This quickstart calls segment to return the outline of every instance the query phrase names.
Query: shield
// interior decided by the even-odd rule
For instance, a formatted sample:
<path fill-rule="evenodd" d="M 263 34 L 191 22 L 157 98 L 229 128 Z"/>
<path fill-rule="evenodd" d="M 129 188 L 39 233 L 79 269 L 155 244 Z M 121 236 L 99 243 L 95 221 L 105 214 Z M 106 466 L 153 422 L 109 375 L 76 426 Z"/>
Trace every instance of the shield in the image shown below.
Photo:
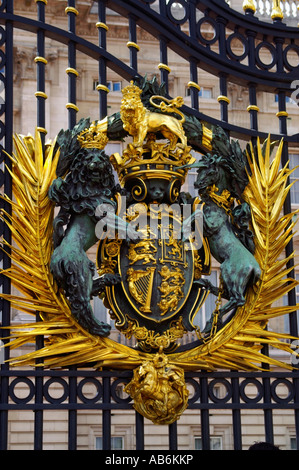
<path fill-rule="evenodd" d="M 173 207 L 166 204 L 159 206 L 153 204 L 137 203 L 128 208 L 126 218 L 137 227 L 140 238 L 135 241 L 125 239 L 105 240 L 101 243 L 98 256 L 101 261 L 101 267 L 104 272 L 110 272 L 119 273 L 121 278 L 120 284 L 106 288 L 106 306 L 110 308 L 113 316 L 116 320 L 116 326 L 124 332 L 133 324 L 148 331 L 154 331 L 156 335 L 161 335 L 168 331 L 175 325 L 180 324 L 181 331 L 194 329 L 192 321 L 200 306 L 204 300 L 206 292 L 195 286 L 194 281 L 199 276 L 202 265 L 200 261 L 202 254 L 195 250 L 191 242 L 182 240 L 182 219 L 180 210 L 173 212 Z"/>

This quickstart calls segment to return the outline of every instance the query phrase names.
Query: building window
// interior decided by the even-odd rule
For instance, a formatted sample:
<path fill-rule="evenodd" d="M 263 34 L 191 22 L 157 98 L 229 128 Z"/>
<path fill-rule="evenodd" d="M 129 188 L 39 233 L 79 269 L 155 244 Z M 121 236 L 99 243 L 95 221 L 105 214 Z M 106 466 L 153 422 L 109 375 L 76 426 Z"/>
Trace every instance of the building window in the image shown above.
<path fill-rule="evenodd" d="M 212 88 L 208 87 L 201 87 L 199 91 L 198 90 L 198 95 L 200 98 L 209 99 L 213 98 L 213 95 Z M 190 96 L 191 92 L 190 91 L 190 87 L 186 88 L 186 96 Z"/>
<path fill-rule="evenodd" d="M 210 437 L 210 450 L 222 450 L 222 437 L 218 436 L 216 437 Z M 202 438 L 200 437 L 195 437 L 195 445 L 194 449 L 197 450 L 202 450 Z"/>
<path fill-rule="evenodd" d="M 124 450 L 124 438 L 121 436 L 114 436 L 116 437 L 111 437 L 111 450 Z M 103 444 L 102 437 L 96 437 L 95 446 L 96 450 L 102 450 L 103 446 Z"/>
<path fill-rule="evenodd" d="M 291 437 L 290 440 L 290 449 L 293 450 L 297 450 L 297 441 L 296 437 Z"/>
<path fill-rule="evenodd" d="M 212 98 L 212 89 L 210 88 L 204 87 L 203 89 L 202 87 L 198 94 L 199 96 L 200 97 L 208 99 Z"/>
<path fill-rule="evenodd" d="M 107 87 L 108 87 L 110 91 L 116 92 L 120 92 L 122 87 L 122 86 L 120 81 L 108 81 L 107 83 Z"/>
<path fill-rule="evenodd" d="M 107 84 L 107 88 L 112 92 L 120 92 L 122 87 L 122 85 L 121 81 L 108 81 Z M 98 86 L 99 82 L 98 80 L 93 80 L 93 90 L 96 90 L 97 86 Z"/>

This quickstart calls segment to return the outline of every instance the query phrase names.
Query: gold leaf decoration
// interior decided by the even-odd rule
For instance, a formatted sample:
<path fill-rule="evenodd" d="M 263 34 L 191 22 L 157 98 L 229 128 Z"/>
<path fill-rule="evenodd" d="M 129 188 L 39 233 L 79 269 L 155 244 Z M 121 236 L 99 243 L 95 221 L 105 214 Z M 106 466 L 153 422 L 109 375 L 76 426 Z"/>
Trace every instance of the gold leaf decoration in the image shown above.
<path fill-rule="evenodd" d="M 12 285 L 21 294 L 1 294 L 2 298 L 10 301 L 11 307 L 35 316 L 38 312 L 42 321 L 18 325 L 14 325 L 9 344 L 11 349 L 18 348 L 27 343 L 34 342 L 38 336 L 46 336 L 45 347 L 39 350 L 19 357 L 11 363 L 22 364 L 33 364 L 36 359 L 45 359 L 45 365 L 58 365 L 60 355 L 72 355 L 67 359 L 67 364 L 76 363 L 78 352 L 81 357 L 84 344 L 84 359 L 94 356 L 94 347 L 97 341 L 86 332 L 72 319 L 68 303 L 63 293 L 58 288 L 49 269 L 49 265 L 52 252 L 52 232 L 54 205 L 48 197 L 48 191 L 51 184 L 56 175 L 56 168 L 59 156 L 59 151 L 54 154 L 55 143 L 46 145 L 43 149 L 39 132 L 35 132 L 35 138 L 15 136 L 14 141 L 16 152 L 14 156 L 10 157 L 12 161 L 12 171 L 8 170 L 12 176 L 14 201 L 9 200 L 5 195 L 1 197 L 11 204 L 11 214 L 1 211 L 1 217 L 10 228 L 14 243 L 11 245 L 2 239 L 2 249 L 9 252 L 12 260 L 10 269 L 2 270 L 2 274 L 10 278 Z M 67 365 L 63 358 L 61 365 Z"/>
<path fill-rule="evenodd" d="M 48 196 L 49 187 L 56 176 L 55 170 L 59 156 L 59 151 L 54 154 L 55 143 L 42 146 L 40 135 L 37 131 L 34 138 L 15 136 L 15 155 L 10 157 L 12 161 L 13 201 L 2 195 L 11 205 L 11 214 L 2 211 L 1 217 L 10 228 L 14 242 L 10 245 L 3 239 L 2 250 L 10 249 L 11 267 L 1 272 L 10 279 L 18 294 L 0 294 L 2 298 L 11 302 L 11 306 L 35 316 L 39 313 L 41 321 L 12 326 L 9 347 L 13 349 L 35 341 L 38 336 L 45 337 L 45 344 L 42 348 L 10 360 L 13 365 L 36 365 L 36 360 L 46 367 L 67 367 L 71 365 L 84 365 L 93 363 L 95 367 L 134 369 L 152 356 L 115 342 L 111 339 L 92 336 L 79 325 L 72 317 L 67 299 L 55 282 L 49 268 L 52 251 L 52 228 L 54 207 Z M 191 350 L 167 355 L 169 363 L 185 370 L 213 370 L 218 368 L 247 370 L 262 369 L 261 363 L 291 368 L 290 364 L 283 363 L 265 355 L 261 351 L 264 344 L 293 354 L 289 343 L 285 341 L 295 339 L 286 334 L 266 330 L 269 319 L 296 311 L 297 306 L 281 307 L 274 304 L 298 284 L 295 280 L 287 278 L 288 270 L 285 265 L 294 255 L 285 260 L 285 248 L 292 236 L 294 213 L 281 215 L 283 204 L 290 187 L 287 182 L 291 171 L 287 167 L 280 169 L 280 164 L 283 142 L 280 143 L 274 158 L 270 163 L 270 140 L 268 139 L 264 156 L 259 141 L 257 147 L 258 157 L 256 162 L 253 150 L 248 155 L 249 171 L 249 182 L 243 196 L 252 209 L 252 225 L 255 235 L 256 249 L 255 256 L 261 266 L 262 274 L 259 283 L 247 292 L 246 304 L 238 309 L 232 320 L 207 341 Z"/>
<path fill-rule="evenodd" d="M 270 137 L 266 143 L 264 154 L 258 139 L 257 145 L 257 162 L 254 153 L 253 146 L 247 156 L 250 169 L 249 182 L 244 192 L 243 197 L 250 206 L 252 213 L 252 223 L 256 246 L 255 256 L 260 265 L 262 273 L 260 281 L 253 288 L 248 291 L 245 305 L 239 308 L 231 321 L 225 326 L 208 342 L 185 355 L 179 355 L 178 362 L 182 367 L 186 364 L 191 369 L 195 369 L 197 360 L 206 362 L 206 369 L 225 368 L 249 370 L 256 369 L 262 369 L 262 363 L 291 368 L 291 366 L 262 353 L 261 348 L 266 345 L 294 354 L 289 344 L 283 340 L 297 339 L 285 334 L 271 332 L 266 329 L 268 321 L 272 318 L 296 311 L 299 306 L 277 306 L 273 304 L 298 285 L 298 281 L 286 277 L 291 269 L 286 269 L 286 262 L 295 257 L 293 253 L 285 260 L 285 248 L 293 235 L 292 231 L 295 224 L 294 216 L 298 211 L 282 216 L 282 210 L 284 202 L 291 185 L 287 186 L 288 178 L 292 171 L 286 166 L 280 169 L 283 140 L 279 145 L 274 160 L 270 161 L 271 150 Z"/>

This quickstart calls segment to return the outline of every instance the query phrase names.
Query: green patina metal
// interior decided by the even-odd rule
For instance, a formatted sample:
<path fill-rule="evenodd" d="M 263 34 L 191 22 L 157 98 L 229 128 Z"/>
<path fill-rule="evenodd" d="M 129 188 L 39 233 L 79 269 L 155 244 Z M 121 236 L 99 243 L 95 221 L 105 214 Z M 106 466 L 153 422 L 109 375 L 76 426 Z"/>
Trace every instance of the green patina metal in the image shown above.
<path fill-rule="evenodd" d="M 257 282 L 260 275 L 259 266 L 253 255 L 254 249 L 253 235 L 249 227 L 251 217 L 249 205 L 241 198 L 248 181 L 245 155 L 236 141 L 231 141 L 220 127 L 212 128 L 210 143 L 211 153 L 205 153 L 200 161 L 182 166 L 185 170 L 196 166 L 198 175 L 195 185 L 200 198 L 192 199 L 190 195 L 181 192 L 181 180 L 167 180 L 157 171 L 141 181 L 138 195 L 133 189 L 140 178 L 135 177 L 126 181 L 122 188 L 115 180 L 110 159 L 102 148 L 82 148 L 77 137 L 92 125 L 89 119 L 83 119 L 71 130 L 61 131 L 57 138 L 60 154 L 57 170 L 57 177 L 50 188 L 49 197 L 61 208 L 54 221 L 54 251 L 51 262 L 51 269 L 55 278 L 64 290 L 70 302 L 72 314 L 83 328 L 96 335 L 105 336 L 109 334 L 110 326 L 95 319 L 90 303 L 92 295 L 100 295 L 110 286 L 110 297 L 118 325 L 128 332 L 130 321 L 162 335 L 182 316 L 182 327 L 185 332 L 194 329 L 192 319 L 209 291 L 229 301 L 212 315 L 203 332 L 209 334 L 214 322 L 221 328 L 223 316 L 245 303 L 245 295 L 247 288 Z M 220 263 L 222 284 L 219 290 L 213 286 L 207 278 L 203 279 L 202 274 L 209 274 L 210 265 L 203 248 L 195 252 L 200 262 L 200 274 L 194 272 L 194 253 L 185 249 L 184 244 L 188 241 L 183 239 L 176 254 L 174 241 L 165 245 L 161 228 L 157 239 L 152 241 L 151 254 L 149 259 L 149 243 L 146 247 L 137 219 L 134 226 L 118 214 L 118 196 L 123 196 L 129 209 L 133 210 L 140 201 L 148 208 L 153 204 L 170 204 L 175 201 L 180 207 L 191 203 L 193 212 L 188 220 L 183 220 L 179 240 L 187 224 L 193 228 L 198 210 L 203 212 L 203 227 L 202 240 L 206 241 L 210 253 Z M 110 228 L 126 234 L 111 262 L 120 266 L 105 273 L 95 280 L 96 265 L 88 259 L 86 251 L 98 242 L 96 234 L 96 225 L 104 216 L 108 235 Z M 184 130 L 190 148 L 203 149 L 203 126 L 197 118 L 185 115 Z M 165 96 L 165 89 L 154 80 L 148 82 L 145 78 L 139 85 L 142 90 L 141 99 L 145 108 L 154 112 L 150 99 L 153 95 Z M 123 139 L 128 135 L 119 112 L 107 119 L 106 137 L 111 140 Z M 140 289 L 138 294 L 137 281 L 147 275 L 150 292 L 142 305 Z M 102 205 L 109 205 L 110 219 L 106 212 L 98 214 L 96 209 Z M 101 250 L 107 241 L 101 239 L 97 262 L 101 264 Z M 168 237 L 176 238 L 173 218 L 170 224 L 173 231 Z M 164 138 L 159 129 L 154 136 L 154 141 Z M 145 151 L 142 157 L 144 163 L 150 158 Z M 165 273 L 173 266 L 172 274 L 167 277 Z M 151 241 L 151 233 L 146 235 Z M 169 245 L 172 251 L 167 251 Z"/>

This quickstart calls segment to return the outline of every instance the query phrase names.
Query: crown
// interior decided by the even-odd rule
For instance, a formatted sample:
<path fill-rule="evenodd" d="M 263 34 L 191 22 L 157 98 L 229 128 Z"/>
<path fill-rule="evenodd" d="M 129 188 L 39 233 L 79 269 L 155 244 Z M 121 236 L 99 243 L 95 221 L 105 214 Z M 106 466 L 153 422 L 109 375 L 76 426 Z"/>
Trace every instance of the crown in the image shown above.
<path fill-rule="evenodd" d="M 100 129 L 101 124 L 99 122 L 97 125 L 96 121 L 93 121 L 90 126 L 90 127 L 85 129 L 78 135 L 77 139 L 80 144 L 82 148 L 92 148 L 103 149 L 106 145 L 108 141 L 108 138 Z"/>
<path fill-rule="evenodd" d="M 110 160 L 118 176 L 120 184 L 123 186 L 130 180 L 134 178 L 140 178 L 144 180 L 155 178 L 171 181 L 178 178 L 183 185 L 189 168 L 182 168 L 182 166 L 191 164 L 195 162 L 195 158 L 190 153 L 192 147 L 186 146 L 178 146 L 173 150 L 170 149 L 170 145 L 165 145 L 165 143 L 155 143 L 155 134 L 149 134 L 147 143 L 144 144 L 143 147 L 136 147 L 132 144 L 129 144 L 122 154 L 116 153 L 110 156 Z"/>
<path fill-rule="evenodd" d="M 140 98 L 141 92 L 142 94 L 142 89 L 132 83 L 134 82 L 132 80 L 129 85 L 122 89 L 122 93 L 124 98 L 129 100 L 137 98 Z"/>

